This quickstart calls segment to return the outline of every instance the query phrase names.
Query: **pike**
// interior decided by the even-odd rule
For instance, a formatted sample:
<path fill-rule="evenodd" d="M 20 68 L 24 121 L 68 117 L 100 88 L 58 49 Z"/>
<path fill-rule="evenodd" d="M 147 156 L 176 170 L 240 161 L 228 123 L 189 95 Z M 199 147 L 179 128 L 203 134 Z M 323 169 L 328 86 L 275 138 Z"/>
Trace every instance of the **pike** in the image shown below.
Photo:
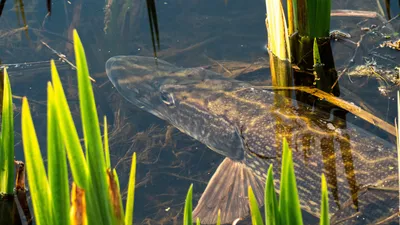
<path fill-rule="evenodd" d="M 322 115 L 330 116 L 316 110 L 312 111 L 309 106 L 262 88 L 240 81 L 224 77 L 219 74 L 203 68 L 181 68 L 159 59 L 155 65 L 154 58 L 135 56 L 115 56 L 106 61 L 106 71 L 109 78 L 120 94 L 134 105 L 168 122 L 184 133 L 207 145 L 210 149 L 225 157 L 210 180 L 193 213 L 194 218 L 199 217 L 203 224 L 215 224 L 219 208 L 221 209 L 221 223 L 230 223 L 236 219 L 246 217 L 249 213 L 247 194 L 247 186 L 251 186 L 259 204 L 263 204 L 265 180 L 268 166 L 272 163 L 275 169 L 275 188 L 279 190 L 282 140 L 285 136 L 292 150 L 300 203 L 303 210 L 317 217 L 320 212 L 320 177 L 323 172 L 327 178 L 331 219 L 332 223 L 349 224 L 376 224 L 397 216 L 398 204 L 398 192 L 397 153 L 394 145 L 360 128 L 348 123 L 345 127 L 340 127 Z"/>

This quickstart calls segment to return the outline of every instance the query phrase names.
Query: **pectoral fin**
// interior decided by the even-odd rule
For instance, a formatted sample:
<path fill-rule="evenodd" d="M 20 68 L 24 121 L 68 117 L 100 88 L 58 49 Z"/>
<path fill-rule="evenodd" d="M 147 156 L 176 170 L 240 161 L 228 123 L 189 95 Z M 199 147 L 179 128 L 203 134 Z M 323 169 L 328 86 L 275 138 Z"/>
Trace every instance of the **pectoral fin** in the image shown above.
<path fill-rule="evenodd" d="M 240 162 L 225 158 L 216 171 L 209 182 L 196 207 L 193 213 L 193 218 L 200 218 L 201 224 L 216 224 L 218 212 L 219 208 L 221 211 L 221 224 L 231 223 L 238 218 L 243 218 L 249 215 L 249 206 L 247 194 L 249 185 L 251 186 L 258 202 L 259 206 L 263 205 L 264 186 L 265 186 L 264 182 L 258 177 L 244 164 Z"/>

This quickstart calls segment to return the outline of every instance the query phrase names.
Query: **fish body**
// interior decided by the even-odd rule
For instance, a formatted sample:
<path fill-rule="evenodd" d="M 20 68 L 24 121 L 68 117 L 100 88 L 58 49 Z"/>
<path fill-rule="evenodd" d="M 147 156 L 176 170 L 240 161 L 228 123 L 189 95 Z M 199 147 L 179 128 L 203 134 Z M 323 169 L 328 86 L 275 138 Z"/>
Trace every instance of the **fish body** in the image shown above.
<path fill-rule="evenodd" d="M 293 159 L 301 208 L 318 217 L 320 212 L 321 173 L 325 174 L 328 183 L 330 212 L 332 216 L 332 221 L 344 224 L 374 224 L 397 212 L 398 206 L 398 190 L 397 155 L 394 145 L 355 126 L 343 121 L 335 122 L 329 120 L 328 115 L 310 110 L 309 106 L 262 88 L 243 82 L 227 78 L 217 73 L 201 68 L 186 69 L 177 67 L 159 59 L 156 66 L 153 58 L 134 56 L 117 56 L 108 60 L 106 64 L 107 74 L 118 91 L 131 103 L 167 121 L 183 132 L 205 144 L 211 149 L 226 157 L 211 179 L 194 212 L 195 217 L 199 216 L 203 224 L 215 223 L 218 209 L 221 209 L 222 223 L 231 223 L 236 217 L 243 217 L 248 214 L 247 187 L 251 185 L 260 204 L 263 204 L 263 195 L 266 173 L 270 164 L 274 164 L 275 186 L 279 191 L 282 141 L 285 136 L 293 152 Z"/>

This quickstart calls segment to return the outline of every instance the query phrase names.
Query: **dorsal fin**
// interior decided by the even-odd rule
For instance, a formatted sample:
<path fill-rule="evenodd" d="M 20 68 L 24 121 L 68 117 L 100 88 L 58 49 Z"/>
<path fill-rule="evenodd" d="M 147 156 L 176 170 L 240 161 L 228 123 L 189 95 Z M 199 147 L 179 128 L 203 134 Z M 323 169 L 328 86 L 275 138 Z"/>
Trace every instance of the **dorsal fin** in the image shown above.
<path fill-rule="evenodd" d="M 259 206 L 263 205 L 264 188 L 265 183 L 250 170 L 247 166 L 240 162 L 225 158 L 216 171 L 210 180 L 195 209 L 193 212 L 193 219 L 200 218 L 201 224 L 216 224 L 218 212 L 219 208 L 221 211 L 221 224 L 231 223 L 238 218 L 243 218 L 249 215 L 248 190 L 248 186 L 251 186 L 258 202 Z"/>

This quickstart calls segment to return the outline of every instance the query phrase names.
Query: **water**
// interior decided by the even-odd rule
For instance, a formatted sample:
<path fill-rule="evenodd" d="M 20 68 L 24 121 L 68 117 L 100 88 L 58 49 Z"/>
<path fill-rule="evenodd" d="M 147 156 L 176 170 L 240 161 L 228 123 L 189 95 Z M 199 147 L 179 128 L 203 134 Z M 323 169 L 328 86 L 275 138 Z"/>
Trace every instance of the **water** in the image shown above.
<path fill-rule="evenodd" d="M 104 64 L 108 58 L 117 55 L 153 55 L 153 50 L 145 1 L 134 1 L 125 18 L 119 17 L 116 24 L 108 23 L 107 34 L 104 32 L 105 2 L 92 0 L 84 1 L 53 1 L 51 18 L 46 18 L 46 9 L 43 2 L 25 1 L 25 13 L 29 28 L 27 32 L 4 33 L 23 26 L 22 21 L 18 22 L 12 0 L 7 2 L 0 20 L 0 58 L 2 63 L 18 65 L 9 68 L 14 96 L 28 96 L 41 147 L 45 150 L 46 118 L 46 84 L 50 77 L 47 60 L 60 58 L 44 45 L 42 41 L 74 63 L 71 41 L 73 27 L 78 30 L 86 51 L 92 77 L 97 80 L 94 86 L 100 116 L 107 115 L 110 122 L 112 164 L 116 166 L 123 189 L 126 185 L 132 151 L 138 152 L 138 162 L 137 187 L 135 207 L 135 221 L 139 224 L 180 224 L 185 194 L 190 184 L 194 183 L 194 200 L 197 200 L 222 158 L 191 138 L 174 130 L 171 138 L 166 138 L 167 124 L 153 116 L 132 106 L 115 91 L 105 75 Z M 211 65 L 214 60 L 225 60 L 251 64 L 255 62 L 268 62 L 264 47 L 266 43 L 265 18 L 265 9 L 263 1 L 202 1 L 156 1 L 156 7 L 159 27 L 160 47 L 157 53 L 158 57 L 177 65 L 187 67 Z M 378 82 L 372 78 L 351 78 L 344 76 L 340 81 L 340 85 L 352 91 L 353 95 L 344 95 L 350 100 L 359 103 L 355 95 L 362 99 L 362 104 L 370 106 L 379 117 L 391 122 L 396 117 L 394 92 L 385 97 L 378 93 Z M 60 73 L 75 119 L 79 118 L 75 73 L 66 63 L 59 62 Z M 339 29 L 350 33 L 354 42 L 358 41 L 361 33 L 360 27 L 379 23 L 378 19 L 356 26 L 365 18 L 333 18 L 332 29 Z M 342 69 L 353 55 L 355 46 L 336 42 L 333 45 L 337 68 Z M 332 5 L 333 9 L 341 9 L 378 10 L 376 1 L 334 1 Z M 20 116 L 21 100 L 14 99 L 16 110 L 16 159 L 23 159 L 23 154 L 20 133 Z M 373 127 L 352 116 L 347 117 L 353 122 L 386 138 L 391 142 L 393 137 L 379 131 Z M 397 1 L 391 1 L 392 15 L 397 15 L 400 11 Z M 368 56 L 365 51 L 357 55 L 357 63 L 362 63 L 362 56 Z M 115 4 L 122 15 L 122 1 Z M 46 62 L 26 65 L 22 63 L 45 61 Z M 255 74 L 258 78 L 266 75 L 262 72 Z M 46 158 L 46 150 L 42 152 Z"/>

